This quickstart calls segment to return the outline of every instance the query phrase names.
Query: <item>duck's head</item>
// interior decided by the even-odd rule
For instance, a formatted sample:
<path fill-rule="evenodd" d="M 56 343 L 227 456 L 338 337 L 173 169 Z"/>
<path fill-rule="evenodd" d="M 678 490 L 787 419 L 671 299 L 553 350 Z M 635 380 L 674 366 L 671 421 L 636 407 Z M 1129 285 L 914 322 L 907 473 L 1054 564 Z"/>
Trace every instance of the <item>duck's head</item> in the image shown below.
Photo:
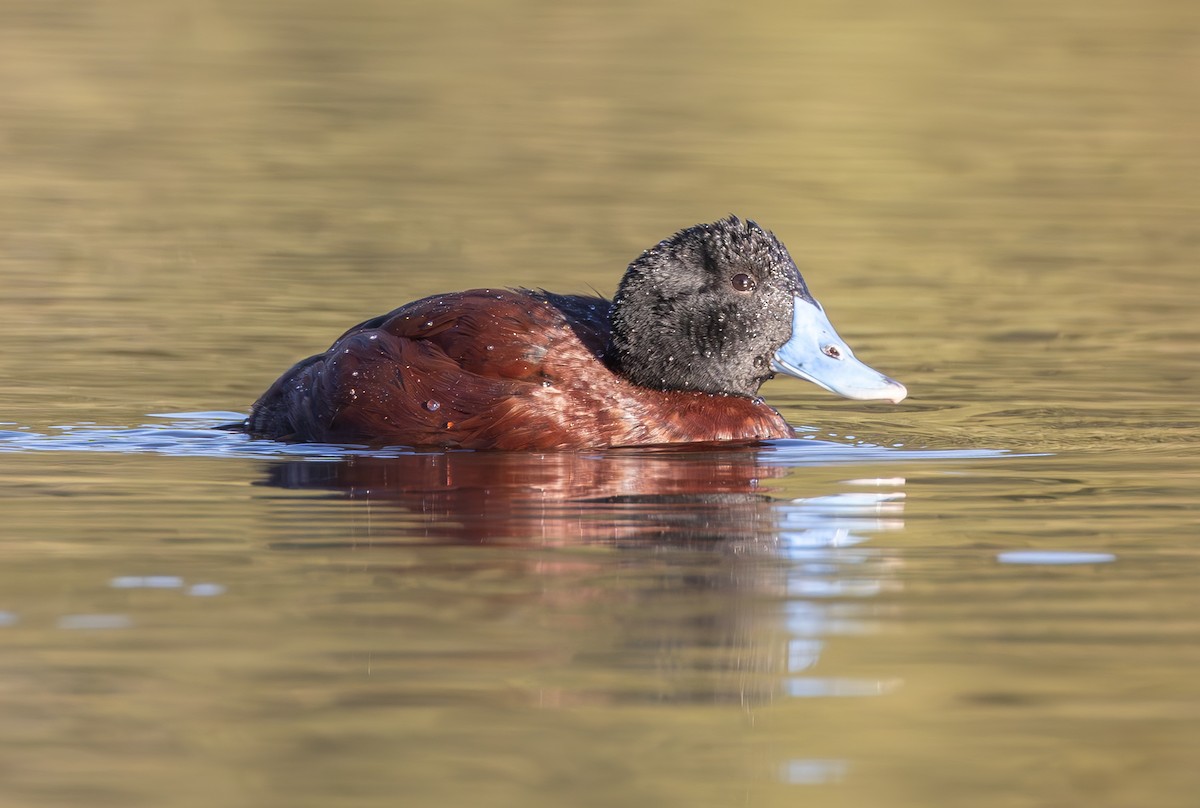
<path fill-rule="evenodd" d="M 860 362 L 832 326 L 819 303 L 811 296 L 792 258 L 779 240 L 752 221 L 732 217 L 686 229 L 643 253 L 631 263 L 617 291 L 612 312 L 611 362 L 630 380 L 648 388 L 755 396 L 761 384 L 777 372 L 806 379 L 834 393 L 851 399 L 899 402 L 908 394 L 904 386 Z"/>

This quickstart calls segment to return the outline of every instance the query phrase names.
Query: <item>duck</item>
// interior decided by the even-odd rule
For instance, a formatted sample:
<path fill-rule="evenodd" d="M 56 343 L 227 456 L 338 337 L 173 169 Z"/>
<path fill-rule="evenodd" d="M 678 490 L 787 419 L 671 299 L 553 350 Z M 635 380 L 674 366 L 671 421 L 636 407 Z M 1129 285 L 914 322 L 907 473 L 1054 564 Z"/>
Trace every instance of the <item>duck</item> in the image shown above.
<path fill-rule="evenodd" d="M 838 335 L 780 239 L 753 221 L 734 216 L 682 229 L 631 261 L 612 299 L 523 288 L 484 288 L 428 296 L 351 327 L 324 352 L 302 359 L 280 376 L 253 405 L 241 428 L 252 437 L 283 441 L 448 450 L 568 451 L 675 444 L 753 443 L 795 437 L 792 426 L 758 395 L 761 385 L 778 373 L 796 377 L 849 399 L 898 403 L 908 395 L 905 386 L 861 362 Z"/>

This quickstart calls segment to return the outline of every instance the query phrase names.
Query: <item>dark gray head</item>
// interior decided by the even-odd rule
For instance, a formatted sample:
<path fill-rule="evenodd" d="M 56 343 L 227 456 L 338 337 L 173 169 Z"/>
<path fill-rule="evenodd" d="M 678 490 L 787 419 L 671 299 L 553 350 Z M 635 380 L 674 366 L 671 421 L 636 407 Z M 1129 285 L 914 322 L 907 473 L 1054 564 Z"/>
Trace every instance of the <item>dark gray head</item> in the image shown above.
<path fill-rule="evenodd" d="M 631 381 L 649 388 L 753 396 L 774 371 L 800 376 L 847 397 L 899 401 L 906 395 L 903 386 L 881 375 L 856 360 L 828 322 L 819 304 L 813 299 L 788 251 L 774 235 L 755 224 L 732 216 L 710 224 L 700 224 L 682 231 L 648 250 L 631 263 L 614 298 L 610 362 Z"/>

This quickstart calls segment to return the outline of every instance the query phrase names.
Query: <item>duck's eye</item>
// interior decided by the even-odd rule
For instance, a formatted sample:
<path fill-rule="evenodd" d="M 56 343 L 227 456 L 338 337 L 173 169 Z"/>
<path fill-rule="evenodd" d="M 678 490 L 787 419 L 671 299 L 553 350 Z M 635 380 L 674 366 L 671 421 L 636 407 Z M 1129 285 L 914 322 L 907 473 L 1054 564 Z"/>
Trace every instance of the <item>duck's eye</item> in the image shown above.
<path fill-rule="evenodd" d="M 756 286 L 755 279 L 744 273 L 738 273 L 731 278 L 731 284 L 735 290 L 742 292 L 746 292 L 754 290 Z"/>
<path fill-rule="evenodd" d="M 822 352 L 827 356 L 834 359 L 842 359 L 842 353 L 838 346 L 831 344 L 822 347 Z"/>

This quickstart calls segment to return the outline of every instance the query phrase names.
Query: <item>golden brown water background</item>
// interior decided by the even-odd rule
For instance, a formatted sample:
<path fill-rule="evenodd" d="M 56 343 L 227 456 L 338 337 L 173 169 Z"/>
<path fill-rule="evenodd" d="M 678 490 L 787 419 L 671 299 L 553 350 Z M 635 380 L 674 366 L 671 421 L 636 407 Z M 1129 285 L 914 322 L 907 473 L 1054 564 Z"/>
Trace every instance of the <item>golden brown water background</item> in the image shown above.
<path fill-rule="evenodd" d="M 1197 340 L 1200 336 L 1200 7 L 1190 2 L 629 3 L 103 1 L 85 4 L 0 2 L 0 806 L 891 806 L 1200 806 L 1200 593 Z M 490 284 L 610 294 L 630 258 L 678 228 L 732 213 L 755 218 L 783 238 L 840 331 L 866 361 L 908 384 L 912 398 L 896 407 L 842 401 L 795 380 L 770 382 L 763 393 L 812 439 L 747 449 L 535 456 L 477 454 L 358 456 L 250 442 L 206 428 L 247 406 L 291 361 L 324 348 L 346 326 L 428 293 Z"/>

